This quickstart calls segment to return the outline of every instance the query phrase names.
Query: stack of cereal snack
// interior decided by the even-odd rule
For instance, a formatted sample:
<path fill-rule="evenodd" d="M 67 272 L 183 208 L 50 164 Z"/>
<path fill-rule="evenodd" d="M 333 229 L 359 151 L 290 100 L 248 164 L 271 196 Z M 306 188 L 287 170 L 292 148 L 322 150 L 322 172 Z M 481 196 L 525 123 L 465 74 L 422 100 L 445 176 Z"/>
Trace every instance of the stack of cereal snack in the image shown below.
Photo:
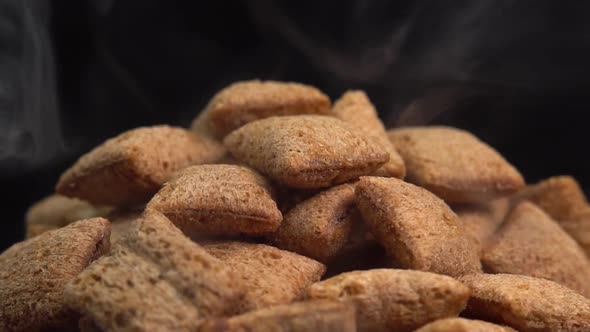
<path fill-rule="evenodd" d="M 232 84 L 214 96 L 189 129 L 161 125 L 130 130 L 99 145 L 66 170 L 57 183 L 55 194 L 31 207 L 26 219 L 28 238 L 0 254 L 0 331 L 317 331 L 590 331 L 590 206 L 575 179 L 563 175 L 527 186 L 521 174 L 495 150 L 466 131 L 448 127 L 411 127 L 386 130 L 364 91 L 348 91 L 333 104 L 320 90 L 303 84 L 266 81 L 249 81 Z"/>

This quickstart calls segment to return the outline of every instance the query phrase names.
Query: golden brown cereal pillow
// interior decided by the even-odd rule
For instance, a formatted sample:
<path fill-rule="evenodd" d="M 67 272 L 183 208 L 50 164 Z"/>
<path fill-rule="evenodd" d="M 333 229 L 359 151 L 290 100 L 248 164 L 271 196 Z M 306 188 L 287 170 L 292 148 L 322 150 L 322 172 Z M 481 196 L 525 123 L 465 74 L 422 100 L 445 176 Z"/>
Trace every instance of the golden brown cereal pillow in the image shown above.
<path fill-rule="evenodd" d="M 204 248 L 212 255 L 216 257 L 232 268 L 240 282 L 245 285 L 246 291 L 245 296 L 242 300 L 237 313 L 241 313 L 280 304 L 287 304 L 300 298 L 307 287 L 314 282 L 318 281 L 325 272 L 325 265 L 311 259 L 291 252 L 278 249 L 269 245 L 230 241 L 206 243 Z"/>
<path fill-rule="evenodd" d="M 507 274 L 474 274 L 462 277 L 461 281 L 471 288 L 471 296 L 464 313 L 468 317 L 472 317 L 512 327 L 522 332 L 535 331 L 558 331 L 577 332 L 587 331 L 590 324 L 590 300 L 566 287 L 549 280 L 531 277 Z"/>
<path fill-rule="evenodd" d="M 63 298 L 64 286 L 73 279 L 95 259 L 109 250 L 110 223 L 104 218 L 95 218 L 75 222 L 61 228 L 47 232 L 22 242 L 13 245 L 0 255 L 0 331 L 54 331 L 75 329 L 79 316 L 66 305 Z"/>
<path fill-rule="evenodd" d="M 192 129 L 196 132 L 210 134 L 218 138 L 223 138 L 232 131 L 250 122 L 268 117 L 275 116 L 310 114 L 326 114 L 330 112 L 331 103 L 329 98 L 319 90 L 311 86 L 289 82 L 267 81 L 252 80 L 233 83 L 216 94 L 211 100 L 204 111 L 193 121 Z"/>
<path fill-rule="evenodd" d="M 282 219 L 282 215 L 272 197 L 272 191 L 268 182 L 261 176 L 249 168 L 242 166 L 217 164 L 219 165 L 202 165 L 190 167 L 179 173 L 160 190 L 148 204 L 148 208 L 158 210 L 164 214 L 189 236 L 196 236 L 200 234 L 213 235 L 235 235 L 240 234 L 257 235 L 267 234 L 277 230 Z"/>
<path fill-rule="evenodd" d="M 485 269 L 491 273 L 506 273 L 531 276 L 551 280 L 570 288 L 585 296 L 590 298 L 590 262 L 581 247 L 546 214 L 531 202 L 524 202 L 516 206 L 507 219 L 505 223 L 488 246 L 483 249 L 482 262 Z"/>
<path fill-rule="evenodd" d="M 510 326 L 521 332 L 537 332 L 541 331 L 552 332 L 576 332 L 589 331 L 590 325 L 590 300 L 570 289 L 548 280 L 525 276 L 502 274 L 474 274 L 460 278 L 464 283 L 471 288 L 472 293 L 465 311 L 466 316 Z"/>
<path fill-rule="evenodd" d="M 66 301 L 78 311 L 87 316 L 104 331 L 159 331 L 163 330 L 186 331 L 194 330 L 202 319 L 223 315 L 234 310 L 232 307 L 243 291 L 234 274 L 222 262 L 208 254 L 204 249 L 184 236 L 165 216 L 151 210 L 140 218 L 134 221 L 127 235 L 115 246 L 110 254 L 98 260 L 84 271 L 66 287 Z"/>
<path fill-rule="evenodd" d="M 387 269 L 376 269 L 372 270 L 348 272 L 311 285 L 307 292 L 307 296 L 312 299 L 326 299 L 352 302 L 356 308 L 357 327 L 359 331 L 411 331 L 431 321 L 441 318 L 456 316 L 463 310 L 469 297 L 469 289 L 460 282 L 450 277 L 420 271 Z"/>
<path fill-rule="evenodd" d="M 446 319 L 441 319 L 428 324 L 415 331 L 416 332 L 516 332 L 516 330 L 506 326 L 502 326 L 479 320 L 473 320 L 462 318 L 444 318 Z"/>
<path fill-rule="evenodd" d="M 401 267 L 455 276 L 480 272 L 479 249 L 473 240 L 460 225 L 458 218 L 444 202 L 433 194 L 424 189 L 395 178 L 362 177 L 356 187 L 356 202 L 363 219 L 375 237 L 385 248 Z"/>
<path fill-rule="evenodd" d="M 520 173 L 497 152 L 492 148 L 468 132 L 456 128 L 431 126 L 433 127 L 414 127 L 395 129 L 388 132 L 390 138 L 405 162 L 407 170 L 406 180 L 427 189 L 448 202 L 457 203 L 475 203 L 512 193 L 523 187 L 525 183 Z"/>
<path fill-rule="evenodd" d="M 315 188 L 326 187 L 345 182 L 373 172 L 390 158 L 385 151 L 371 140 L 339 119 L 325 116 L 307 115 L 305 116 L 295 116 L 273 117 L 250 123 L 233 132 L 225 138 L 224 143 L 235 158 L 277 181 L 285 185 L 296 188 Z"/>
<path fill-rule="evenodd" d="M 372 139 L 384 149 L 389 154 L 390 158 L 388 162 L 375 171 L 373 175 L 378 176 L 403 178 L 406 172 L 404 162 L 392 143 L 389 139 L 384 126 L 379 117 L 374 105 L 373 105 L 364 91 L 358 90 L 352 90 L 345 93 L 336 101 L 333 107 L 333 115 L 360 130 L 368 137 Z"/>
<path fill-rule="evenodd" d="M 356 332 L 355 311 L 353 304 L 333 301 L 321 300 L 315 301 L 305 301 L 284 305 L 280 305 L 262 309 L 226 319 L 222 319 L 207 321 L 200 327 L 199 332 L 240 331 L 262 331 L 285 332 L 306 332 L 310 331 L 317 332 Z"/>
<path fill-rule="evenodd" d="M 590 257 L 590 208 L 583 192 L 576 180 L 570 176 L 556 176 L 544 180 L 536 184 L 528 186 L 512 197 L 513 205 L 523 200 L 528 200 L 536 204 L 555 220 L 556 220 L 565 231 L 576 240 L 585 251 L 588 257 Z"/>
<path fill-rule="evenodd" d="M 184 129 L 161 125 L 134 129 L 108 140 L 80 158 L 75 164 L 62 175 L 56 187 L 57 193 L 70 197 L 76 197 L 88 201 L 93 204 L 118 206 L 145 203 L 175 172 L 193 164 L 202 164 L 215 162 L 221 158 L 225 152 L 223 147 L 210 139 L 198 136 Z"/>
<path fill-rule="evenodd" d="M 111 223 L 111 244 L 114 245 L 124 238 L 126 234 L 130 231 L 133 221 L 142 217 L 144 210 L 144 206 L 139 206 L 135 207 L 122 209 L 115 209 L 105 216 Z"/>
<path fill-rule="evenodd" d="M 271 237 L 272 241 L 277 247 L 304 255 L 325 263 L 335 257 L 347 242 L 354 222 L 360 222 L 354 206 L 354 185 L 348 184 L 343 184 L 322 192 L 298 204 L 286 214 L 279 228 Z"/>
<path fill-rule="evenodd" d="M 75 221 L 89 218 L 105 216 L 111 209 L 107 207 L 96 207 L 86 202 L 76 199 L 55 194 L 46 197 L 32 205 L 28 210 L 25 217 L 26 229 L 26 238 L 30 238 L 46 231 L 59 228 L 67 225 Z"/>
<path fill-rule="evenodd" d="M 475 239 L 479 247 L 484 246 L 504 221 L 506 216 L 509 211 L 509 200 L 506 198 L 502 198 L 481 204 L 459 205 L 452 206 L 453 211 L 457 214 L 462 228 Z"/>

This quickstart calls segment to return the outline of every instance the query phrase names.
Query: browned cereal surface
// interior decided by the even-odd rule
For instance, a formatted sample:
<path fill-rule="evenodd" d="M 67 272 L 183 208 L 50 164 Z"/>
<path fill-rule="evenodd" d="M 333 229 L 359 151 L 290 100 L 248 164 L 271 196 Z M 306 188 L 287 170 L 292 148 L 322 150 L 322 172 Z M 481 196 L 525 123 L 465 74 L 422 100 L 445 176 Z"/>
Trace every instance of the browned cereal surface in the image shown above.
<path fill-rule="evenodd" d="M 389 137 L 392 141 L 405 162 L 407 170 L 406 180 L 425 188 L 448 202 L 459 203 L 475 203 L 485 200 L 513 193 L 525 185 L 523 178 L 519 172 L 496 151 L 473 135 L 463 130 L 449 127 L 435 126 L 428 127 L 412 127 L 396 129 L 389 131 Z"/>
<path fill-rule="evenodd" d="M 266 308 L 225 319 L 207 321 L 200 327 L 199 332 L 208 332 L 229 331 L 233 332 L 260 331 L 287 332 L 306 332 L 310 331 L 319 332 L 356 332 L 356 327 L 354 306 L 349 303 L 344 303 L 335 301 L 319 300 L 315 301 L 306 301 Z"/>
<path fill-rule="evenodd" d="M 175 175 L 152 199 L 148 204 L 148 208 L 158 210 L 164 214 L 181 229 L 190 236 L 204 235 L 235 235 L 239 234 L 258 235 L 271 233 L 277 229 L 282 219 L 282 215 L 272 197 L 273 193 L 269 183 L 255 171 L 243 166 L 217 164 L 192 166 Z"/>
<path fill-rule="evenodd" d="M 92 203 L 117 206 L 144 203 L 171 177 L 173 173 L 193 164 L 202 164 L 215 162 L 221 158 L 225 153 L 223 146 L 210 139 L 196 135 L 185 129 L 161 125 L 162 126 L 144 127 L 130 130 L 114 138 L 108 140 L 83 156 L 70 168 L 63 173 L 56 187 L 56 192 L 69 197 L 76 197 Z"/>
<path fill-rule="evenodd" d="M 427 272 L 408 270 L 384 269 L 347 272 L 323 281 L 318 282 L 310 286 L 307 292 L 307 296 L 312 299 L 326 299 L 352 302 L 356 308 L 357 327 L 359 331 L 411 331 L 431 321 L 441 318 L 456 316 L 463 310 L 469 297 L 469 289 L 460 282 L 450 277 Z"/>
<path fill-rule="evenodd" d="M 99 259 L 85 270 L 66 287 L 66 299 L 71 306 L 94 321 L 99 328 L 106 331 L 158 331 L 163 330 L 186 331 L 194 331 L 202 319 L 223 315 L 232 311 L 243 290 L 232 271 L 220 261 L 210 255 L 201 247 L 186 237 L 164 216 L 152 210 L 134 221 L 126 236 L 114 246 L 110 254 Z"/>
<path fill-rule="evenodd" d="M 512 197 L 513 203 L 516 204 L 524 199 L 534 203 L 556 220 L 571 220 L 576 219 L 580 212 L 588 206 L 587 200 L 577 181 L 572 176 L 555 176 L 526 187 Z"/>
<path fill-rule="evenodd" d="M 576 240 L 585 251 L 586 255 L 590 258 L 590 208 L 584 193 L 575 179 L 570 176 L 556 176 L 543 180 L 536 184 L 528 186 L 512 197 L 512 203 L 515 204 L 523 200 L 528 200 L 536 204 L 557 222 L 572 237 Z"/>
<path fill-rule="evenodd" d="M 361 131 L 368 137 L 372 139 L 384 149 L 389 154 L 390 158 L 388 162 L 375 171 L 374 175 L 378 176 L 404 178 L 406 172 L 404 162 L 392 143 L 389 139 L 384 126 L 379 117 L 374 105 L 373 105 L 364 91 L 358 90 L 346 91 L 334 104 L 333 109 L 334 116 L 348 123 Z"/>
<path fill-rule="evenodd" d="M 92 261 L 109 250 L 110 223 L 104 218 L 95 218 L 75 222 L 65 227 L 50 231 L 13 245 L 0 255 L 0 331 L 33 331 L 72 330 L 76 328 L 79 316 L 64 303 L 63 295 L 65 285 L 74 278 Z"/>
<path fill-rule="evenodd" d="M 59 228 L 78 220 L 105 216 L 111 209 L 107 207 L 96 207 L 86 202 L 73 198 L 66 197 L 61 195 L 53 194 L 42 199 L 31 206 L 28 210 L 25 217 L 26 227 L 26 237 L 29 238 L 48 230 Z"/>
<path fill-rule="evenodd" d="M 230 241 L 216 242 L 204 244 L 205 249 L 212 255 L 223 261 L 225 265 L 231 267 L 237 276 L 236 279 L 245 285 L 246 293 L 238 311 L 240 313 L 280 304 L 286 304 L 299 299 L 310 284 L 319 280 L 326 270 L 324 265 L 312 259 L 267 245 Z"/>
<path fill-rule="evenodd" d="M 568 288 L 548 280 L 525 276 L 502 274 L 476 274 L 462 277 L 462 281 L 471 288 L 472 294 L 464 313 L 468 316 L 496 323 L 510 326 L 521 332 L 581 332 L 590 330 L 590 300 Z"/>
<path fill-rule="evenodd" d="M 363 219 L 368 225 L 375 238 L 380 242 L 401 267 L 455 276 L 480 272 L 479 250 L 477 245 L 461 226 L 455 213 L 440 199 L 433 194 L 424 189 L 395 178 L 362 177 L 356 187 L 356 202 Z"/>
<path fill-rule="evenodd" d="M 135 207 L 122 209 L 115 209 L 104 217 L 110 221 L 111 221 L 111 244 L 113 245 L 117 243 L 124 238 L 131 228 L 133 221 L 142 217 L 144 210 L 144 206 L 139 206 Z"/>
<path fill-rule="evenodd" d="M 517 331 L 507 326 L 503 326 L 479 320 L 473 320 L 455 317 L 457 318 L 449 318 L 441 319 L 426 325 L 415 331 L 417 332 L 515 332 Z"/>
<path fill-rule="evenodd" d="M 320 193 L 305 201 L 298 204 L 286 214 L 279 228 L 271 237 L 273 243 L 280 248 L 298 253 L 325 263 L 335 257 L 348 241 L 353 223 L 360 222 L 358 213 L 355 213 L 354 198 L 354 184 L 343 184 Z"/>
<path fill-rule="evenodd" d="M 504 221 L 509 210 L 509 200 L 506 198 L 501 198 L 486 203 L 454 206 L 452 208 L 459 218 L 460 224 L 476 241 L 479 247 L 485 245 Z"/>
<path fill-rule="evenodd" d="M 233 83 L 216 94 L 211 100 L 204 111 L 193 121 L 193 128 L 200 132 L 209 132 L 219 138 L 223 138 L 232 131 L 250 122 L 260 119 L 276 116 L 311 114 L 329 114 L 331 103 L 329 97 L 316 88 L 311 86 L 298 83 L 286 82 L 251 80 Z"/>
<path fill-rule="evenodd" d="M 250 123 L 233 132 L 225 138 L 224 143 L 234 157 L 284 185 L 297 188 L 315 188 L 326 187 L 356 179 L 362 175 L 370 174 L 389 160 L 388 153 L 371 140 L 364 137 L 362 133 L 338 119 L 326 116 L 312 115 L 272 117 Z"/>
<path fill-rule="evenodd" d="M 560 226 L 538 207 L 529 202 L 523 202 L 516 206 L 507 219 L 505 223 L 488 246 L 483 249 L 482 262 L 487 272 L 494 273 L 505 273 L 531 276 L 551 280 L 568 287 L 587 297 L 590 297 L 590 262 L 582 249 Z"/>

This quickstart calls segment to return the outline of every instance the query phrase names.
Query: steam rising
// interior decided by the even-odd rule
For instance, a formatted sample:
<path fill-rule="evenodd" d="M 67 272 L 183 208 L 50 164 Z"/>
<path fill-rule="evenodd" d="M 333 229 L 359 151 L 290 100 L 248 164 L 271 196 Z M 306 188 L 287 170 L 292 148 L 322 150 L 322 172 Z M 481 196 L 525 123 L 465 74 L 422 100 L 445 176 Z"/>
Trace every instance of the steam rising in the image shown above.
<path fill-rule="evenodd" d="M 0 165 L 10 169 L 23 169 L 36 167 L 56 157 L 62 148 L 62 140 L 59 115 L 55 98 L 55 80 L 53 68 L 53 60 L 49 37 L 45 26 L 48 8 L 43 8 L 42 3 L 26 0 L 13 0 L 0 2 L 0 50 Z"/>

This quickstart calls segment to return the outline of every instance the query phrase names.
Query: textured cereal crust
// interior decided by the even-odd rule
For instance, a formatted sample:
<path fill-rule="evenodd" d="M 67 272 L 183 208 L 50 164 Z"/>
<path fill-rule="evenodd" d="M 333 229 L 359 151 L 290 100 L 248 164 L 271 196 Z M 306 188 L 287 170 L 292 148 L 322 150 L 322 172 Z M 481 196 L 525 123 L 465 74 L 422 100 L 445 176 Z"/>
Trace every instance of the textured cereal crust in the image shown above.
<path fill-rule="evenodd" d="M 144 210 L 144 206 L 139 206 L 135 207 L 122 209 L 116 209 L 107 214 L 105 218 L 111 221 L 111 244 L 114 245 L 123 239 L 128 232 L 131 228 L 133 221 L 142 217 Z"/>
<path fill-rule="evenodd" d="M 358 218 L 358 213 L 355 213 L 354 198 L 354 184 L 343 184 L 325 191 L 295 206 L 285 217 L 277 231 L 271 237 L 273 243 L 279 248 L 297 253 L 317 260 L 321 262 L 326 263 L 336 256 L 348 241 L 352 227 L 354 222 L 361 222 Z"/>
<path fill-rule="evenodd" d="M 329 97 L 316 88 L 298 83 L 252 80 L 233 83 L 216 94 L 211 100 L 204 111 L 193 121 L 192 129 L 198 132 L 210 134 L 218 138 L 223 138 L 232 131 L 250 122 L 272 116 L 277 116 L 311 114 L 329 114 L 331 103 Z"/>
<path fill-rule="evenodd" d="M 471 288 L 472 293 L 464 314 L 468 317 L 476 318 L 508 326 L 522 332 L 581 332 L 590 330 L 590 300 L 568 288 L 548 280 L 524 276 L 501 274 L 476 274 L 462 277 L 461 281 Z"/>
<path fill-rule="evenodd" d="M 69 197 L 76 197 L 98 205 L 107 205 L 120 206 L 144 203 L 177 171 L 193 164 L 202 164 L 215 162 L 221 158 L 225 153 L 223 146 L 208 138 L 202 137 L 184 129 L 162 125 L 163 126 L 143 127 L 128 131 L 114 138 L 108 140 L 83 156 L 69 169 L 62 175 L 56 187 L 56 192 Z"/>
<path fill-rule="evenodd" d="M 30 238 L 46 231 L 59 228 L 78 220 L 105 216 L 111 209 L 107 207 L 96 207 L 86 202 L 76 199 L 55 194 L 46 197 L 32 205 L 28 210 L 25 217 L 26 229 L 26 238 Z"/>
<path fill-rule="evenodd" d="M 101 329 L 107 331 L 158 331 L 162 330 L 195 331 L 202 319 L 223 315 L 234 310 L 231 306 L 238 301 L 242 291 L 239 281 L 223 263 L 210 255 L 201 247 L 184 236 L 165 216 L 150 210 L 133 222 L 126 236 L 114 246 L 110 254 L 101 258 L 85 270 L 66 287 L 65 298 L 69 305 L 88 317 Z"/>
<path fill-rule="evenodd" d="M 497 152 L 492 148 L 468 132 L 456 128 L 434 126 L 430 127 L 412 127 L 389 130 L 389 137 L 396 147 L 405 162 L 407 169 L 406 180 L 427 189 L 448 202 L 457 203 L 475 203 L 513 193 L 524 186 L 524 181 L 520 173 Z"/>
<path fill-rule="evenodd" d="M 455 276 L 480 272 L 479 250 L 475 242 L 460 225 L 458 218 L 444 202 L 433 194 L 424 189 L 395 178 L 361 177 L 356 187 L 356 202 L 363 219 L 368 225 L 375 238 L 380 242 L 401 267 Z"/>
<path fill-rule="evenodd" d="M 379 145 L 368 139 L 360 132 L 339 119 L 325 116 L 311 115 L 272 117 L 250 123 L 233 132 L 224 139 L 224 144 L 236 159 L 252 167 L 282 184 L 296 188 L 314 188 L 327 187 L 352 180 L 371 173 L 388 161 L 389 156 Z"/>
<path fill-rule="evenodd" d="M 489 202 L 480 204 L 458 205 L 452 206 L 453 211 L 457 214 L 462 228 L 464 228 L 468 234 L 472 236 L 480 248 L 485 245 L 504 221 L 509 210 L 509 200 L 506 198 L 501 198 Z"/>
<path fill-rule="evenodd" d="M 309 301 L 298 302 L 286 305 L 281 305 L 263 309 L 225 319 L 207 321 L 200 327 L 199 332 L 239 331 L 262 331 L 285 332 L 306 332 L 310 331 L 319 332 L 356 332 L 356 327 L 354 306 L 352 304 L 333 301 L 321 300 Z"/>
<path fill-rule="evenodd" d="M 376 269 L 372 270 L 348 272 L 316 283 L 310 286 L 307 292 L 308 299 L 325 299 L 352 302 L 356 308 L 358 331 L 411 331 L 431 321 L 441 318 L 456 316 L 462 311 L 466 304 L 469 296 L 469 289 L 460 282 L 450 277 L 427 272 L 407 270 L 385 269 Z"/>
<path fill-rule="evenodd" d="M 95 218 L 75 222 L 65 227 L 47 232 L 35 237 L 13 245 L 0 255 L 0 331 L 30 331 L 75 330 L 79 318 L 77 314 L 68 308 L 63 299 L 64 286 L 78 275 L 92 261 L 110 249 L 109 241 L 110 223 L 104 218 Z"/>
<path fill-rule="evenodd" d="M 236 235 L 240 234 L 255 235 L 260 235 L 272 233 L 278 228 L 282 219 L 282 215 L 273 199 L 272 189 L 267 181 L 255 171 L 243 166 L 219 165 L 202 165 L 189 167 L 176 175 L 156 194 L 148 204 L 147 208 L 158 210 L 164 214 L 182 230 L 191 237 L 196 237 L 200 235 Z"/>
<path fill-rule="evenodd" d="M 516 332 L 516 330 L 506 326 L 502 326 L 479 320 L 473 320 L 462 318 L 446 318 L 427 324 L 414 332 Z"/>
<path fill-rule="evenodd" d="M 334 104 L 333 111 L 334 116 L 348 123 L 361 131 L 368 137 L 372 139 L 384 149 L 389 154 L 390 158 L 388 162 L 375 171 L 373 175 L 378 176 L 404 178 L 406 170 L 404 162 L 392 143 L 389 139 L 384 126 L 379 117 L 374 105 L 373 105 L 364 91 L 358 90 L 346 91 Z"/>
<path fill-rule="evenodd" d="M 523 200 L 528 200 L 536 204 L 555 220 L 556 220 L 565 231 L 577 241 L 584 250 L 587 256 L 590 257 L 590 208 L 584 193 L 575 179 L 570 176 L 556 176 L 543 180 L 536 184 L 528 186 L 512 197 L 512 202 L 514 205 Z"/>
<path fill-rule="evenodd" d="M 590 285 L 587 281 L 590 277 L 590 262 L 581 247 L 546 214 L 540 208 L 529 202 L 523 202 L 515 207 L 500 230 L 483 252 L 482 261 L 485 270 L 491 273 L 503 273 L 523 275 L 547 279 L 556 282 L 572 289 L 587 297 L 590 297 Z"/>
<path fill-rule="evenodd" d="M 311 284 L 319 280 L 326 270 L 324 265 L 312 259 L 267 245 L 232 241 L 214 242 L 204 244 L 205 249 L 212 255 L 223 261 L 225 265 L 232 268 L 238 279 L 246 288 L 246 292 L 237 312 L 242 313 L 275 305 L 286 304 L 301 298 L 306 288 Z"/>

